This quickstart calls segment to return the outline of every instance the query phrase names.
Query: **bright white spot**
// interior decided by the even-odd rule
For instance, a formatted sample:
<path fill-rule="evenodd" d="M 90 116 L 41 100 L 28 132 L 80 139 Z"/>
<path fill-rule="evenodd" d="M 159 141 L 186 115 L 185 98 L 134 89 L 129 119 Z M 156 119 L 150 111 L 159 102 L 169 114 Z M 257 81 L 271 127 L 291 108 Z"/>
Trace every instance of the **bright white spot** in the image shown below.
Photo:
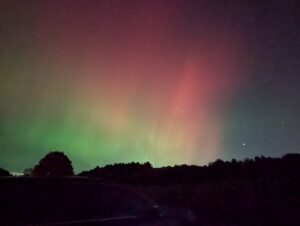
<path fill-rule="evenodd" d="M 11 175 L 16 176 L 23 176 L 24 174 L 25 173 L 15 172 L 10 172 Z"/>
<path fill-rule="evenodd" d="M 246 146 L 246 143 L 244 142 L 241 144 L 244 146 Z"/>

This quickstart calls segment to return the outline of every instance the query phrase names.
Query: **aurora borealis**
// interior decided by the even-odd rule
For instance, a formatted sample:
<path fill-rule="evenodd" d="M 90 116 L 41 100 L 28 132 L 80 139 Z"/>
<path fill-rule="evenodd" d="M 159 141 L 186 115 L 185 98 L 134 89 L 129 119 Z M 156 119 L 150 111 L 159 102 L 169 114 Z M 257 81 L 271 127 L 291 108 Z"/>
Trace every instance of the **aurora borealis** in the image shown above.
<path fill-rule="evenodd" d="M 50 150 L 62 150 L 70 157 L 76 170 L 88 169 L 97 165 L 119 162 L 138 161 L 142 162 L 149 161 L 155 166 L 182 164 L 206 164 L 219 158 L 228 159 L 235 158 L 240 159 L 257 155 L 277 156 L 289 152 L 299 152 L 300 141 L 299 130 L 299 60 L 299 16 L 296 9 L 296 1 L 254 1 L 242 3 L 238 1 L 173 1 L 143 0 L 68 1 L 46 1 L 2 1 L 0 21 L 0 102 L 1 106 L 0 117 L 0 166 L 17 172 L 32 166 Z"/>

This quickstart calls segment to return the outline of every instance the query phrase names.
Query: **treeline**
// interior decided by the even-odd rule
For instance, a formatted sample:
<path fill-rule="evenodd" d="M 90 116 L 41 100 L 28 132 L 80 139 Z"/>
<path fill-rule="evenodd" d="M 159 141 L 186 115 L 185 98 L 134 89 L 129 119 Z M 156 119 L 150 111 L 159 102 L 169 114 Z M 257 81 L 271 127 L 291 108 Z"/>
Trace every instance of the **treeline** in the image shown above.
<path fill-rule="evenodd" d="M 246 159 L 242 161 L 238 161 L 234 159 L 230 161 L 224 161 L 219 159 L 214 162 L 210 163 L 206 166 L 186 165 L 179 165 L 157 168 L 153 168 L 149 162 L 143 163 L 131 162 L 133 163 L 118 163 L 101 167 L 98 166 L 91 170 L 82 172 L 77 175 L 96 179 L 103 182 L 110 183 L 134 185 L 167 185 L 190 184 L 195 184 L 207 182 L 212 183 L 216 183 L 225 180 L 269 180 L 279 178 L 284 178 L 298 181 L 300 177 L 300 154 L 294 153 L 285 155 L 280 158 L 273 158 L 261 156 L 253 159 Z M 49 153 L 35 166 L 31 169 L 24 169 L 25 176 L 70 176 L 74 175 L 71 161 L 68 158 L 63 152 L 54 151 Z M 0 168 L 0 176 L 12 176 L 8 171 Z"/>
<path fill-rule="evenodd" d="M 164 185 L 187 184 L 191 184 L 207 182 L 219 182 L 223 180 L 257 180 L 261 179 L 265 180 L 269 180 L 277 178 L 298 179 L 300 175 L 300 154 L 287 154 L 280 158 L 273 158 L 261 156 L 253 159 L 246 159 L 242 161 L 233 160 L 231 161 L 224 161 L 219 159 L 205 166 L 185 165 L 176 165 L 172 167 L 153 168 L 149 162 L 142 164 L 133 162 L 131 163 L 120 163 L 111 165 L 107 165 L 103 167 L 97 167 L 89 171 L 84 171 L 78 175 L 94 178 L 109 183 L 116 183 L 134 185 Z"/>

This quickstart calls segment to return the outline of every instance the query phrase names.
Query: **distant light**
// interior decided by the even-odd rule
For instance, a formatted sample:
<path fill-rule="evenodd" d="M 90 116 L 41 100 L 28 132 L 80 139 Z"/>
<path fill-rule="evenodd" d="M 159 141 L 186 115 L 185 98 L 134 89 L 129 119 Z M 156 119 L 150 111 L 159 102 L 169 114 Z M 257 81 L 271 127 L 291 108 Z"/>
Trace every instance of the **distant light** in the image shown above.
<path fill-rule="evenodd" d="M 9 173 L 13 176 L 24 176 L 24 173 L 16 172 L 11 172 Z"/>

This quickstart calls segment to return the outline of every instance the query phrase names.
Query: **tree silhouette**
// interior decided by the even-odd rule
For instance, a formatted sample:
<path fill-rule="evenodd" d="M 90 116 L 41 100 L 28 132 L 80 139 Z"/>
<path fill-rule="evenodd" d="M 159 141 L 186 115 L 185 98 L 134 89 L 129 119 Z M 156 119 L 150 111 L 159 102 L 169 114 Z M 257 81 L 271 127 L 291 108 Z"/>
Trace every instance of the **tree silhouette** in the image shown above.
<path fill-rule="evenodd" d="M 32 171 L 32 175 L 35 176 L 70 176 L 74 175 L 72 164 L 68 157 L 62 152 L 56 151 L 48 153 L 44 158 L 42 158 L 39 162 L 39 164 L 34 167 Z"/>
<path fill-rule="evenodd" d="M 33 168 L 25 168 L 23 172 L 24 176 L 31 176 L 32 174 Z"/>
<path fill-rule="evenodd" d="M 0 168 L 0 177 L 8 176 L 12 176 L 11 175 L 7 170 Z"/>

